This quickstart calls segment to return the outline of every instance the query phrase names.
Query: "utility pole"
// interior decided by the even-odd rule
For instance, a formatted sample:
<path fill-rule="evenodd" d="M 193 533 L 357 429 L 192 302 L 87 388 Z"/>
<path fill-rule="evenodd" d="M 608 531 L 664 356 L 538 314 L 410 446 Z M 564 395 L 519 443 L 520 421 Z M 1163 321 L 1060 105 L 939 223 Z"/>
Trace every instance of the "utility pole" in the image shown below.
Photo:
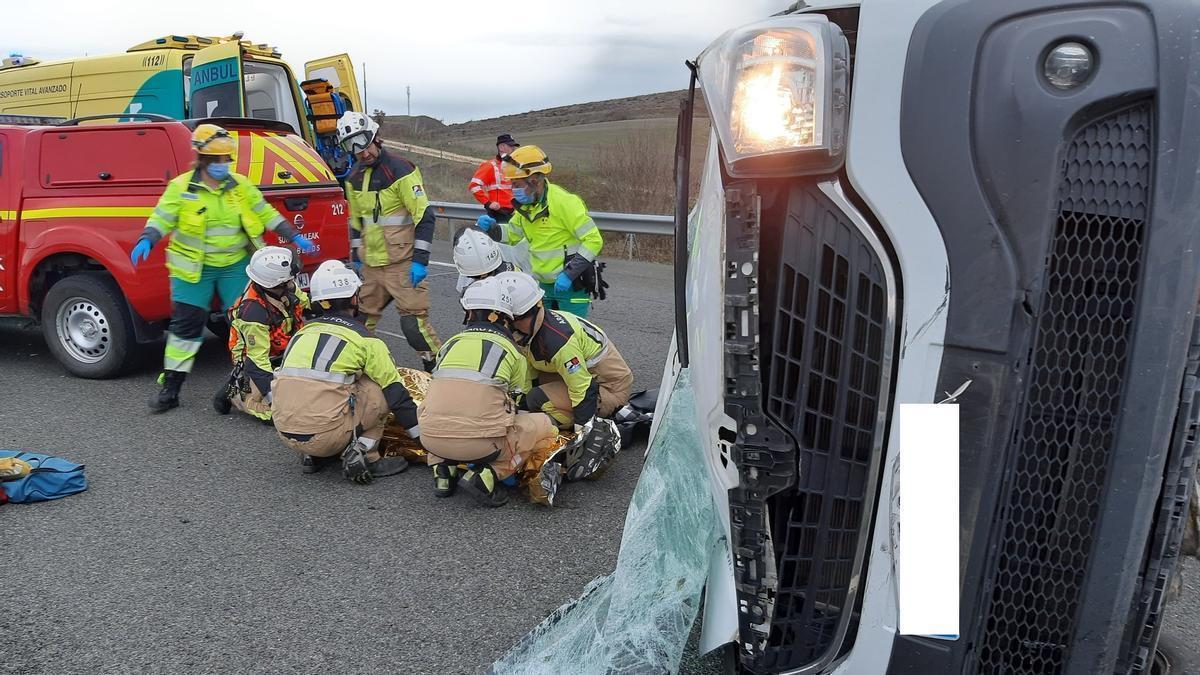
<path fill-rule="evenodd" d="M 406 86 L 407 110 L 407 115 L 411 117 L 411 86 Z"/>
<path fill-rule="evenodd" d="M 362 68 L 362 103 L 364 110 L 363 109 L 364 114 L 369 114 L 370 110 L 367 104 L 367 86 L 366 63 L 363 61 Z"/>

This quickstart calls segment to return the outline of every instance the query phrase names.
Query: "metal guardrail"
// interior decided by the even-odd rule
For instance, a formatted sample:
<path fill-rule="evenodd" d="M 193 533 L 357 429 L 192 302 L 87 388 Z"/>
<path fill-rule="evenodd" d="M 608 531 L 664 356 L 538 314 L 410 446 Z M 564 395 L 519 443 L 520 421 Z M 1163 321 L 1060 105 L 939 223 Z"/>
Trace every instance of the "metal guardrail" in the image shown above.
<path fill-rule="evenodd" d="M 664 235 L 674 235 L 674 220 L 673 216 L 598 212 L 590 212 L 591 217 L 602 232 L 637 234 Z M 473 221 L 484 212 L 479 204 L 454 203 L 433 201 L 437 216 L 453 220 Z"/>

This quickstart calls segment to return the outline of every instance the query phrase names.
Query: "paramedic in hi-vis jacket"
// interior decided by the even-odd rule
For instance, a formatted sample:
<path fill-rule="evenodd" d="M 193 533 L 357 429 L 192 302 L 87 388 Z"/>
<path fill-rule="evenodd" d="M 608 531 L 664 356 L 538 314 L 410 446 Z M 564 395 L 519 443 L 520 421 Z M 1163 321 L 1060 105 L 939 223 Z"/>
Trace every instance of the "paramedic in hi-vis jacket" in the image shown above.
<path fill-rule="evenodd" d="M 317 248 L 299 235 L 265 199 L 257 187 L 245 177 L 230 170 L 237 143 L 225 129 L 208 123 L 198 125 L 191 136 L 197 156 L 193 168 L 170 181 L 130 255 L 135 267 L 148 258 L 153 247 L 167 236 L 166 265 L 170 278 L 172 313 L 164 354 L 163 371 L 159 378 L 160 391 L 149 403 L 152 412 L 162 413 L 178 406 L 180 391 L 203 341 L 202 334 L 215 297 L 219 298 L 221 309 L 228 309 L 245 289 L 248 282 L 246 270 L 251 251 L 263 247 L 263 232 L 271 231 L 309 255 Z"/>
<path fill-rule="evenodd" d="M 361 281 L 355 272 L 336 259 L 322 263 L 310 281 L 310 300 L 314 316 L 292 338 L 272 382 L 271 411 L 276 431 L 286 445 L 301 454 L 305 473 L 312 473 L 340 455 L 344 476 L 357 483 L 368 483 L 378 477 L 396 474 L 408 468 L 403 457 L 380 457 L 379 446 L 389 413 L 394 414 L 397 423 L 414 439 L 420 440 L 415 404 L 402 382 L 386 344 L 369 332 L 357 316 L 358 296 Z"/>
<path fill-rule="evenodd" d="M 364 282 L 360 310 L 366 318 L 366 327 L 373 331 L 387 305 L 394 302 L 401 318 L 402 331 L 408 343 L 420 356 L 426 371 L 431 371 L 440 342 L 429 320 L 428 288 L 425 281 L 435 226 L 434 214 L 425 193 L 420 171 L 414 164 L 384 149 L 378 134 L 379 124 L 361 112 L 347 112 L 338 121 L 338 141 L 342 148 L 354 155 L 356 162 L 344 185 L 350 209 L 353 253 L 361 263 Z"/>
<path fill-rule="evenodd" d="M 435 496 L 447 497 L 460 485 L 487 506 L 502 506 L 508 499 L 499 488 L 499 483 L 520 469 L 532 450 L 556 437 L 557 432 L 549 416 L 540 412 L 519 412 L 519 400 L 529 388 L 530 378 L 527 361 L 512 341 L 512 308 L 496 278 L 490 277 L 472 283 L 465 291 L 461 303 L 466 312 L 466 329 L 448 340 L 441 350 L 426 397 L 418 413 L 423 436 L 422 441 L 434 470 Z M 476 465 L 458 478 L 457 463 L 470 463 Z"/>

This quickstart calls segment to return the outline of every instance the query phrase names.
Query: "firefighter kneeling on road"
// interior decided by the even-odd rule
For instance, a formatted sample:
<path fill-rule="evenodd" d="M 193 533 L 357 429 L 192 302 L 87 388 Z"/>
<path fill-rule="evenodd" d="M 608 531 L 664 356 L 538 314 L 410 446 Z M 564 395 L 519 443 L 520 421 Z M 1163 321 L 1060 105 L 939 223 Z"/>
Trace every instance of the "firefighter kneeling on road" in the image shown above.
<path fill-rule="evenodd" d="M 476 229 L 465 229 L 460 231 L 452 252 L 453 260 L 459 273 L 456 289 L 461 297 L 468 286 L 478 280 L 507 271 L 520 271 L 513 263 L 504 259 L 500 246 L 487 235 Z"/>
<path fill-rule="evenodd" d="M 604 284 L 598 276 L 595 261 L 603 246 L 603 237 L 591 217 L 582 199 L 547 180 L 553 166 L 539 147 L 530 145 L 518 147 L 503 158 L 504 173 L 512 182 L 516 207 L 507 225 L 486 214 L 476 220 L 477 227 L 486 232 L 495 227 L 500 227 L 506 244 L 515 245 L 523 239 L 528 240 L 532 276 L 540 283 L 545 293 L 547 307 L 585 317 L 589 314 L 591 292 L 600 293 Z"/>
<path fill-rule="evenodd" d="M 171 236 L 166 249 L 166 266 L 170 276 L 172 315 L 164 353 L 164 368 L 159 380 L 161 389 L 149 405 L 153 413 L 161 413 L 178 406 L 181 387 L 201 346 L 203 331 L 215 296 L 219 297 L 222 309 L 228 309 L 248 285 L 245 271 L 250 251 L 263 246 L 263 231 L 272 231 L 285 241 L 290 241 L 304 253 L 313 254 L 317 247 L 301 237 L 264 198 L 258 188 L 245 177 L 230 170 L 236 143 L 226 130 L 213 124 L 199 124 L 191 136 L 197 155 L 193 169 L 171 179 L 130 255 L 134 267 L 148 258 L 152 249 L 163 237 Z"/>
<path fill-rule="evenodd" d="M 527 409 L 548 413 L 563 430 L 574 430 L 583 454 L 567 457 L 567 480 L 583 478 L 604 467 L 619 450 L 619 432 L 613 420 L 607 418 L 628 402 L 633 382 L 632 372 L 608 336 L 599 328 L 587 320 L 568 313 L 547 309 L 542 304 L 543 291 L 532 278 L 522 273 L 508 272 L 495 276 L 511 300 L 514 312 L 513 333 L 533 369 L 539 373 L 539 386 L 532 389 L 525 399 Z"/>
<path fill-rule="evenodd" d="M 461 303 L 467 314 L 467 328 L 444 343 L 426 397 L 418 412 L 422 433 L 422 444 L 428 452 L 434 475 L 436 497 L 448 497 L 459 484 L 488 506 L 501 506 L 508 501 L 498 484 L 519 470 L 533 448 L 556 437 L 557 433 L 549 415 L 518 411 L 518 400 L 528 388 L 530 381 L 527 361 L 512 341 L 512 307 L 495 277 L 474 282 L 466 290 Z M 459 478 L 455 466 L 458 462 L 475 465 Z"/>
<path fill-rule="evenodd" d="M 384 149 L 378 136 L 379 124 L 361 112 L 347 112 L 338 121 L 338 143 L 355 156 L 355 167 L 344 183 L 350 210 L 354 254 L 363 265 L 362 311 L 368 329 L 374 330 L 385 308 L 394 301 L 401 319 L 402 331 L 408 343 L 419 355 L 426 370 L 431 371 L 440 342 L 429 320 L 428 286 L 425 282 L 435 224 L 434 213 L 427 198 L 419 169 L 409 161 Z"/>
<path fill-rule="evenodd" d="M 218 414 L 226 414 L 234 407 L 265 422 L 271 421 L 270 396 L 273 373 L 292 337 L 303 324 L 303 314 L 309 305 L 308 296 L 292 282 L 300 268 L 291 251 L 283 247 L 269 246 L 254 252 L 246 271 L 250 281 L 245 291 L 228 312 L 230 326 L 229 345 L 234 366 L 228 380 L 214 398 L 213 405 Z"/>
<path fill-rule="evenodd" d="M 338 260 L 325 261 L 311 277 L 310 292 L 314 317 L 293 336 L 272 384 L 271 409 L 276 430 L 285 445 L 302 454 L 305 473 L 314 473 L 340 454 L 344 476 L 357 483 L 370 483 L 374 478 L 401 473 L 409 464 L 401 457 L 380 457 L 378 446 L 390 412 L 413 439 L 420 439 L 415 405 L 401 381 L 387 345 L 368 331 L 357 317 L 358 291 L 362 283 L 357 274 Z"/>

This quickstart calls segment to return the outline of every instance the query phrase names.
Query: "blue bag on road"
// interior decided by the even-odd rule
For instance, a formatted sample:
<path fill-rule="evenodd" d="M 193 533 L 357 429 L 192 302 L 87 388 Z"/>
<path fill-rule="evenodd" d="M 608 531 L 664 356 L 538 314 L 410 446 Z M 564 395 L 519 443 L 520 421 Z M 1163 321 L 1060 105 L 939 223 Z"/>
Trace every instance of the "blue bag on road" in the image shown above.
<path fill-rule="evenodd" d="M 29 464 L 31 468 L 30 472 L 22 478 L 0 483 L 0 487 L 7 496 L 7 500 L 14 503 L 44 501 L 60 498 L 81 492 L 88 489 L 84 473 L 84 466 L 59 457 L 24 451 L 0 449 L 0 458 L 13 457 Z"/>

